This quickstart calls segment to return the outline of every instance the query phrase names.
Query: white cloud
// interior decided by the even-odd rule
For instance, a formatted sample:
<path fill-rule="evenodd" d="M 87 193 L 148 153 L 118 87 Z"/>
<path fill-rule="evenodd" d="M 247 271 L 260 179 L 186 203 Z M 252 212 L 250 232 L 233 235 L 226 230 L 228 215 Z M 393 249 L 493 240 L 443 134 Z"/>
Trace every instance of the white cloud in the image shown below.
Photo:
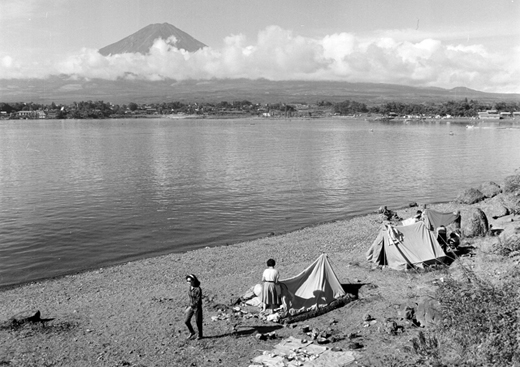
<path fill-rule="evenodd" d="M 484 91 L 520 93 L 520 48 L 491 52 L 480 44 L 468 45 L 453 44 L 434 38 L 424 38 L 412 41 L 389 37 L 364 38 L 348 33 L 331 34 L 319 39 L 300 36 L 276 26 L 271 26 L 260 32 L 255 42 L 249 42 L 244 35 L 233 35 L 226 38 L 221 50 L 206 48 L 192 54 L 176 49 L 164 40 L 157 40 L 148 55 L 126 54 L 104 57 L 95 50 L 84 49 L 58 63 L 41 65 L 27 64 L 9 57 L 3 57 L 0 64 L 0 78 L 44 77 L 51 74 L 65 73 L 90 78 L 114 79 L 129 76 L 152 80 L 171 78 L 179 80 L 190 79 L 231 78 L 265 78 L 273 80 L 333 80 L 355 82 L 378 82 L 450 88 L 462 86 Z"/>
<path fill-rule="evenodd" d="M 4 56 L 6 57 L 3 57 L 1 61 L 2 61 L 1 65 L 5 68 L 12 68 L 13 64 L 13 60 L 12 57 L 8 56 Z"/>

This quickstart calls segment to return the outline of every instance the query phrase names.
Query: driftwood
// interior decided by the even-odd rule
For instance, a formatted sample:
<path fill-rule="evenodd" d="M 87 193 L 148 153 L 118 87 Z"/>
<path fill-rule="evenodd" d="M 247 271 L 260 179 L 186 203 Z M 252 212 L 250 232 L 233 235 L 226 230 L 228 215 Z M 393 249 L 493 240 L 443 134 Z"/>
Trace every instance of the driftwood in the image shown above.
<path fill-rule="evenodd" d="M 343 307 L 345 305 L 355 300 L 357 298 L 351 294 L 346 294 L 346 295 L 333 301 L 326 306 L 317 308 L 317 309 L 306 312 L 299 314 L 293 316 L 287 313 L 287 315 L 281 317 L 279 322 L 283 324 L 289 324 L 306 320 L 311 318 L 316 317 L 331 311 L 337 308 Z"/>
<path fill-rule="evenodd" d="M 4 322 L 1 326 L 5 328 L 8 327 L 13 327 L 15 328 L 27 323 L 41 323 L 42 327 L 43 326 L 47 325 L 44 323 L 54 320 L 54 318 L 41 318 L 41 314 L 39 310 L 34 313 L 22 312 L 14 316 L 6 322 Z"/>

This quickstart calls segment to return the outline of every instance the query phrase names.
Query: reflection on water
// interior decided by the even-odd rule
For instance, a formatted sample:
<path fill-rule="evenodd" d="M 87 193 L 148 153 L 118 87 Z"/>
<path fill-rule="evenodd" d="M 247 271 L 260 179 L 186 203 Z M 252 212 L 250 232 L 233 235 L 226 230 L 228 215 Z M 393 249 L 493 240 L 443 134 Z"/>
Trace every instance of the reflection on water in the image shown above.
<path fill-rule="evenodd" d="M 383 205 L 393 208 L 402 207 L 413 201 L 421 203 L 453 200 L 461 188 L 480 185 L 485 180 L 500 180 L 520 166 L 519 131 L 515 125 L 491 124 L 469 129 L 463 124 L 430 123 L 388 124 L 343 119 L 325 120 L 254 120 L 189 120 L 155 120 L 0 121 L 0 285 L 14 284 L 153 255 L 236 242 L 290 230 L 317 223 L 368 213 Z"/>

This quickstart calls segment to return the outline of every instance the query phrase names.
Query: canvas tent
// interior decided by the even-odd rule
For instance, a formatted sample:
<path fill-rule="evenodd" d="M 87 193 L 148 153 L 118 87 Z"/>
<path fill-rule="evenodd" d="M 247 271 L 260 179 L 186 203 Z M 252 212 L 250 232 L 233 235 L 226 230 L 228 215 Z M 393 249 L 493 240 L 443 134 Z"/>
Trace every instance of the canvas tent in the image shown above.
<path fill-rule="evenodd" d="M 286 302 L 289 309 L 304 311 L 316 308 L 330 304 L 334 300 L 342 297 L 346 294 L 331 265 L 326 254 L 322 254 L 315 261 L 299 274 L 294 277 L 280 281 L 282 288 L 282 295 L 286 298 Z"/>
<path fill-rule="evenodd" d="M 406 226 L 398 226 L 386 225 L 380 231 L 376 239 L 372 244 L 366 255 L 368 260 L 378 265 L 383 265 L 398 270 L 404 270 L 410 268 L 417 267 L 422 268 L 426 264 L 438 262 L 442 262 L 446 255 L 437 241 L 435 233 L 429 230 L 424 222 L 420 221 L 416 223 Z"/>
<path fill-rule="evenodd" d="M 460 228 L 460 213 L 457 212 L 453 213 L 444 213 L 436 211 L 429 209 L 425 209 L 422 214 L 422 219 L 426 225 L 429 230 L 433 231 L 442 226 L 447 226 L 453 223 L 457 223 Z"/>

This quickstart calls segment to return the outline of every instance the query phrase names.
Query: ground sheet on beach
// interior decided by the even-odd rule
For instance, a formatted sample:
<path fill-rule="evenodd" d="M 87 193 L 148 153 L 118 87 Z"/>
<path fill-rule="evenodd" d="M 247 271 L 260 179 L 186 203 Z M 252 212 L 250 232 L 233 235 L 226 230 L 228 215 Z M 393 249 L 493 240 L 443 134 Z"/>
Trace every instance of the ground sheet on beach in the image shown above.
<path fill-rule="evenodd" d="M 252 360 L 253 363 L 249 367 L 261 366 L 266 367 L 282 367 L 286 366 L 291 367 L 341 367 L 350 365 L 355 362 L 355 352 L 351 351 L 333 351 L 326 347 L 313 344 L 312 341 L 304 341 L 291 336 L 276 345 L 272 351 L 267 351 Z"/>

